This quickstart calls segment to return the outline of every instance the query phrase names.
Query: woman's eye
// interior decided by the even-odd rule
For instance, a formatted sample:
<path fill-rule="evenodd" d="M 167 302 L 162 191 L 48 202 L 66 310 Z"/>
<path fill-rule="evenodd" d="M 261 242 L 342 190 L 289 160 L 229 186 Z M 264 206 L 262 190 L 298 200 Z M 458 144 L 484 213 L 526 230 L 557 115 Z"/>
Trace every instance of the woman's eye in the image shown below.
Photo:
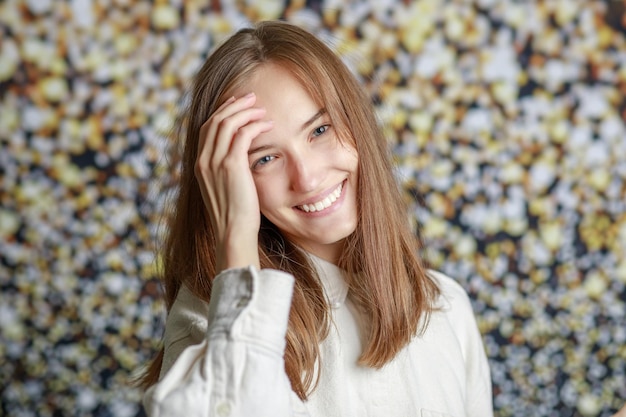
<path fill-rule="evenodd" d="M 257 168 L 267 164 L 267 163 L 271 162 L 274 158 L 274 156 L 268 155 L 266 156 L 264 156 L 256 161 L 253 165 L 253 168 Z"/>
<path fill-rule="evenodd" d="M 330 125 L 324 125 L 320 126 L 315 129 L 314 128 L 313 135 L 315 137 L 320 136 L 326 132 L 330 127 Z"/>

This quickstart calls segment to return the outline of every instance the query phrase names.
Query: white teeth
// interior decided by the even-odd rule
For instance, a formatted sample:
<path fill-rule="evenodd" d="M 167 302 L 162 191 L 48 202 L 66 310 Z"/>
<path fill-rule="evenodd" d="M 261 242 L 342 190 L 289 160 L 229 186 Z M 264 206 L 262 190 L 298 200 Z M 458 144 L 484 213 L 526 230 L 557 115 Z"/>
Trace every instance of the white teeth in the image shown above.
<path fill-rule="evenodd" d="M 336 189 L 321 201 L 311 204 L 305 204 L 298 207 L 306 212 L 313 212 L 320 211 L 331 206 L 339 197 L 342 191 L 342 183 Z"/>

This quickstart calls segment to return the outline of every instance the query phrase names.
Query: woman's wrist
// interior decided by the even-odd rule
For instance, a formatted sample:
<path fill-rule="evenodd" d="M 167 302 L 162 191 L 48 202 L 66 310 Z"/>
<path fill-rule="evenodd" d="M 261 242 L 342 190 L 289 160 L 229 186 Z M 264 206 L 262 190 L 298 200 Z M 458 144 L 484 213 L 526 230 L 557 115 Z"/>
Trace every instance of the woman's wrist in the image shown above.
<path fill-rule="evenodd" d="M 260 269 L 260 262 L 258 252 L 258 231 L 253 234 L 247 233 L 245 234 L 232 231 L 226 233 L 221 244 L 218 244 L 217 253 L 217 274 L 225 269 L 238 268 L 242 268 L 250 266 L 254 266 Z"/>

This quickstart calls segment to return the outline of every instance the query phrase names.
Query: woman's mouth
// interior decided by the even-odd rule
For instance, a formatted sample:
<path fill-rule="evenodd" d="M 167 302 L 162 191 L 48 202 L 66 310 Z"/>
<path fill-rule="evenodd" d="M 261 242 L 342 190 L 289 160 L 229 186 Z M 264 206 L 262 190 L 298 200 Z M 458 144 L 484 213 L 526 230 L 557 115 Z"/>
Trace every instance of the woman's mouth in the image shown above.
<path fill-rule="evenodd" d="M 300 205 L 296 207 L 303 211 L 308 213 L 317 212 L 321 211 L 333 205 L 341 195 L 342 190 L 343 186 L 343 181 L 334 191 L 329 194 L 322 200 L 314 203 Z"/>

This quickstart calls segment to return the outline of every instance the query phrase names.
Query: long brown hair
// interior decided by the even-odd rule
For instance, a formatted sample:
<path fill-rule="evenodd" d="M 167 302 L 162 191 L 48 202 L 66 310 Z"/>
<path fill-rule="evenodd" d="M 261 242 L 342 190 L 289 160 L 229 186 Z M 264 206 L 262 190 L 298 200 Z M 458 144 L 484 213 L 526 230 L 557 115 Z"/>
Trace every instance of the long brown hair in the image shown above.
<path fill-rule="evenodd" d="M 420 244 L 410 225 L 402 193 L 393 175 L 390 153 L 370 100 L 349 70 L 332 50 L 307 31 L 284 22 L 261 22 L 254 27 L 240 30 L 213 52 L 196 76 L 185 123 L 185 138 L 179 189 L 162 255 L 166 307 L 169 311 L 183 282 L 196 296 L 206 301 L 210 299 L 212 280 L 215 275 L 215 242 L 210 222 L 207 217 L 193 168 L 197 156 L 200 127 L 228 96 L 230 92 L 243 85 L 260 65 L 270 62 L 283 66 L 297 78 L 315 101 L 325 108 L 341 139 L 353 145 L 359 155 L 358 198 L 359 220 L 355 232 L 349 237 L 338 266 L 354 274 L 349 283 L 350 292 L 369 319 L 367 342 L 359 360 L 361 365 L 379 368 L 389 361 L 417 334 L 425 328 L 439 290 L 428 276 L 420 257 Z M 286 239 L 275 226 L 263 217 L 259 237 L 259 252 L 262 268 L 280 269 L 292 273 L 296 278 L 286 338 L 285 368 L 293 389 L 304 400 L 316 385 L 314 367 L 319 358 L 319 344 L 326 337 L 329 325 L 329 309 L 319 278 L 304 252 Z M 158 378 L 163 355 L 162 349 L 140 381 L 145 388 L 154 384 Z"/>

